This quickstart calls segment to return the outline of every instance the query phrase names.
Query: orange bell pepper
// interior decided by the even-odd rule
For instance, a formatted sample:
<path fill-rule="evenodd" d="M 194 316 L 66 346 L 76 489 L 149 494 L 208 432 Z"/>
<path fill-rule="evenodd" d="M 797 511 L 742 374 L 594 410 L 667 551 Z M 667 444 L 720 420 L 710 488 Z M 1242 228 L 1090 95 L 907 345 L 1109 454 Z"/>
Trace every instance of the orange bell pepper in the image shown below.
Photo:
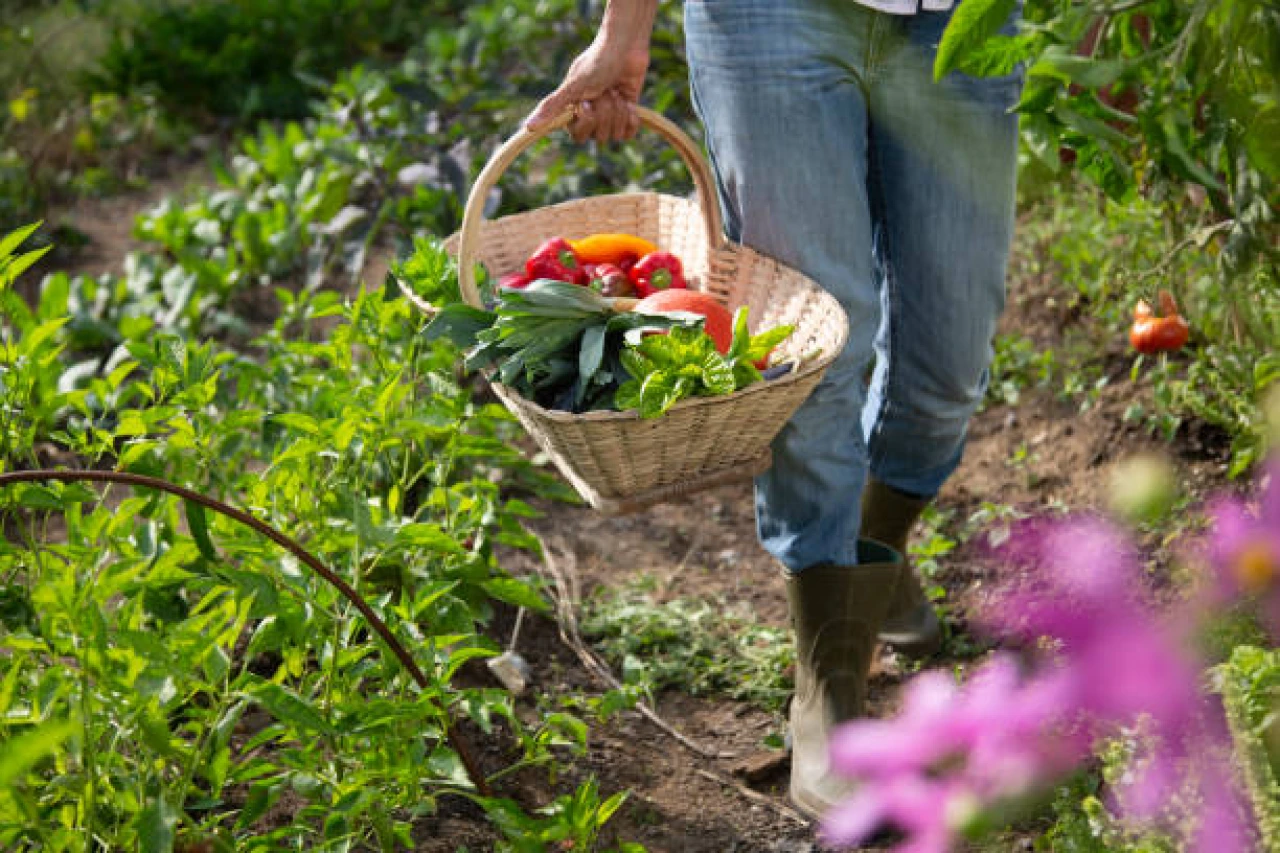
<path fill-rule="evenodd" d="M 628 260 L 632 262 L 659 249 L 654 243 L 633 235 L 621 233 L 598 233 L 576 240 L 568 241 L 582 263 L 606 264 L 620 265 Z"/>

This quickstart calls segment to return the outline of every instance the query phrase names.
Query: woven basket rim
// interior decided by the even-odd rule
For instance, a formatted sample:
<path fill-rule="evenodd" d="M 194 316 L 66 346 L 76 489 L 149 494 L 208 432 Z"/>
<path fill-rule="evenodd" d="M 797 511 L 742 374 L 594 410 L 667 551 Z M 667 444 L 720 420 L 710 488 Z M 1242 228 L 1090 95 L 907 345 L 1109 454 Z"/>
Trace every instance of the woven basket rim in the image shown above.
<path fill-rule="evenodd" d="M 493 228 L 499 223 L 507 222 L 526 217 L 532 217 L 551 211 L 585 205 L 603 205 L 616 200 L 642 200 L 652 198 L 669 199 L 682 204 L 697 206 L 697 201 L 689 196 L 646 190 L 635 190 L 621 193 L 600 193 L 579 198 L 568 199 L 528 210 L 523 210 L 484 220 L 482 227 Z M 769 256 L 743 244 L 735 243 L 722 235 L 718 241 L 710 244 L 708 248 L 710 252 L 743 249 L 749 249 L 765 257 Z M 456 259 L 456 252 L 460 236 L 458 231 L 442 239 L 441 244 Z M 574 239 L 574 234 L 559 235 Z M 499 272 L 491 270 L 491 274 Z"/>

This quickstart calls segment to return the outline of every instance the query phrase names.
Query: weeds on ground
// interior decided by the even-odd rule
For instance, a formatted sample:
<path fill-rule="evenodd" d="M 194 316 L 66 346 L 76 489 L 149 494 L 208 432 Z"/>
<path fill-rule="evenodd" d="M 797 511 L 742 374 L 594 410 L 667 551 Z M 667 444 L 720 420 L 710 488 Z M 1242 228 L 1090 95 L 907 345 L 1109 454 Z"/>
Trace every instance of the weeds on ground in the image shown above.
<path fill-rule="evenodd" d="M 659 603 L 640 581 L 608 596 L 599 596 L 586 602 L 582 630 L 622 673 L 624 682 L 642 686 L 651 694 L 673 686 L 693 695 L 719 695 L 741 700 L 779 714 L 791 690 L 789 671 L 794 658 L 788 630 L 755 623 L 743 607 L 726 609 L 723 604 L 685 597 Z"/>

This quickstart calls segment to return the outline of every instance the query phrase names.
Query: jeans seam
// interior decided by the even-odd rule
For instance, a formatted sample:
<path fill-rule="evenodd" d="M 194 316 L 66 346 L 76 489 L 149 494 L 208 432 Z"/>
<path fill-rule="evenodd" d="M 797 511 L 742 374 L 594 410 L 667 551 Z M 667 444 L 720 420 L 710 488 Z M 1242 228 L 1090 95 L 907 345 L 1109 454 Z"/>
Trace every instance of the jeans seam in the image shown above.
<path fill-rule="evenodd" d="M 884 320 L 886 331 L 886 342 L 885 349 L 887 361 L 881 397 L 881 406 L 871 430 L 866 439 L 867 451 L 867 474 L 868 478 L 883 458 L 883 452 L 875 449 L 875 439 L 883 430 L 884 425 L 893 407 L 893 391 L 899 366 L 894 354 L 899 333 L 898 325 L 901 312 L 897 281 L 893 263 L 892 240 L 886 220 L 881 168 L 874 144 L 868 139 L 868 171 L 871 178 L 868 190 L 868 199 L 873 226 L 879 229 L 881 265 L 884 271 L 882 287 L 886 290 L 885 309 L 888 315 Z"/>

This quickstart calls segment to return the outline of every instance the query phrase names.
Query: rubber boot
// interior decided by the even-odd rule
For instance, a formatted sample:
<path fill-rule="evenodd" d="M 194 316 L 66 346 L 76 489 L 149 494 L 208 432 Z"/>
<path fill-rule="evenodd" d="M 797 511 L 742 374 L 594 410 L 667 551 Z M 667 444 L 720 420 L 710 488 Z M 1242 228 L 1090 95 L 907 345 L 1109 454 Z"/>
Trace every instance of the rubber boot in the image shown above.
<path fill-rule="evenodd" d="M 905 561 L 902 570 L 903 576 L 879 639 L 908 657 L 923 658 L 937 653 L 941 649 L 942 635 L 940 622 L 909 562 Z M 887 545 L 906 557 L 909 531 L 930 501 L 905 494 L 874 480 L 869 480 L 862 497 L 861 536 Z"/>
<path fill-rule="evenodd" d="M 867 679 L 876 647 L 876 635 L 886 615 L 901 577 L 902 557 L 879 543 L 859 542 L 858 566 L 817 565 L 796 573 L 787 572 L 787 591 L 796 644 L 795 693 L 790 709 L 791 763 L 790 798 L 796 806 L 815 820 L 850 793 L 854 784 L 830 771 L 828 746 L 832 730 L 841 723 L 864 715 Z"/>

